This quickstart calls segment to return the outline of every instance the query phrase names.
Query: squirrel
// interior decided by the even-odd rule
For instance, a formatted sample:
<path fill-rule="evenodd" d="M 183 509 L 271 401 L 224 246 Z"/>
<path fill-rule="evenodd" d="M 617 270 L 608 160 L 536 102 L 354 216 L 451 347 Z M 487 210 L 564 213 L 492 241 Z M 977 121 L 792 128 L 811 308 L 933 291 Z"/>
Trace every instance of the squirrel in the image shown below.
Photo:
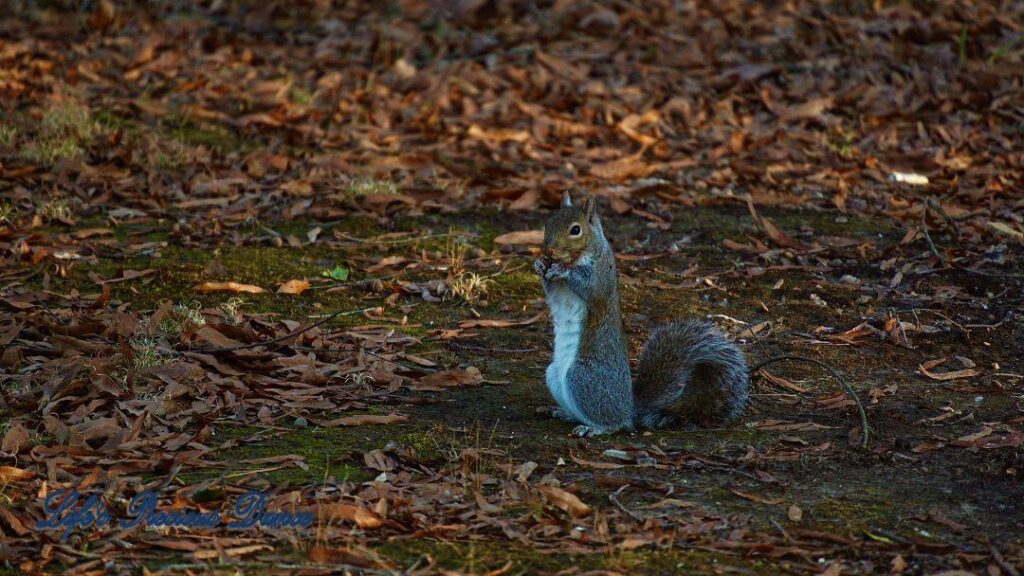
<path fill-rule="evenodd" d="M 574 206 L 567 191 L 559 208 L 550 217 L 545 226 L 542 252 L 533 267 L 540 276 L 554 331 L 553 358 L 545 373 L 546 384 L 557 405 L 552 415 L 576 424 L 572 434 L 583 437 L 639 428 L 654 429 L 678 425 L 711 425 L 729 421 L 741 413 L 748 399 L 749 375 L 743 352 L 712 323 L 699 321 L 676 321 L 654 328 L 641 352 L 635 381 L 631 381 L 627 344 L 619 302 L 615 256 L 603 231 L 594 196 L 589 196 L 582 207 Z"/>

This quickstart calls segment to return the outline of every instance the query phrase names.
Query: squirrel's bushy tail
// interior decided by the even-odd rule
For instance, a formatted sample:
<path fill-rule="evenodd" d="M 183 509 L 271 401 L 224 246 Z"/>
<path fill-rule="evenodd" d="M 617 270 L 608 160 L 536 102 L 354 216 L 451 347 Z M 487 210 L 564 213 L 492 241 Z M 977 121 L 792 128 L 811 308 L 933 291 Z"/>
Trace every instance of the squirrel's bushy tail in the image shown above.
<path fill-rule="evenodd" d="M 747 402 L 749 382 L 748 368 L 743 354 L 737 346 L 726 338 L 713 323 L 699 321 L 676 321 L 657 327 L 652 331 L 640 355 L 636 379 L 634 383 L 634 397 L 636 409 L 635 424 L 639 427 L 653 429 L 679 424 L 713 425 L 727 421 L 739 415 Z"/>

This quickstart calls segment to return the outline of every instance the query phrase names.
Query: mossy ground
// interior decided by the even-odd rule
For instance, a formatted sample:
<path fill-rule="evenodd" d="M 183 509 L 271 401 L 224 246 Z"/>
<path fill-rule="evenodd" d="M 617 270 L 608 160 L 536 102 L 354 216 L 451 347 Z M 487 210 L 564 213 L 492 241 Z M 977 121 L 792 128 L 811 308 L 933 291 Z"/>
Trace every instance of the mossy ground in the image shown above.
<path fill-rule="evenodd" d="M 280 422 L 287 430 L 271 432 L 226 421 L 213 422 L 213 445 L 238 439 L 215 456 L 238 464 L 226 474 L 256 474 L 275 484 L 311 485 L 328 476 L 357 483 L 371 479 L 360 454 L 393 442 L 425 452 L 442 450 L 438 429 L 452 445 L 485 443 L 518 463 L 529 460 L 571 472 L 584 499 L 604 503 L 607 490 L 595 486 L 592 471 L 571 462 L 569 451 L 597 460 L 607 447 L 653 446 L 736 460 L 746 453 L 767 457 L 788 446 L 830 444 L 828 451 L 806 453 L 791 461 L 766 460 L 756 466 L 776 479 L 760 481 L 748 472 L 712 467 L 671 471 L 636 469 L 637 474 L 675 483 L 682 497 L 717 513 L 735 515 L 764 530 L 787 522 L 787 505 L 798 505 L 805 515 L 799 526 L 864 539 L 881 536 L 921 540 L 957 539 L 949 527 L 915 520 L 933 509 L 972 529 L 1020 540 L 1021 485 L 1005 472 L 1020 464 L 973 450 L 952 449 L 917 455 L 910 448 L 938 431 L 915 423 L 950 405 L 976 416 L 955 430 L 966 434 L 978 428 L 971 422 L 1004 421 L 1015 410 L 1014 395 L 924 380 L 914 372 L 924 359 L 965 353 L 962 335 L 948 332 L 919 336 L 914 351 L 875 341 L 859 346 L 813 346 L 800 336 L 823 326 L 844 330 L 869 317 L 905 307 L 898 291 L 858 300 L 859 293 L 839 285 L 833 275 L 848 273 L 878 281 L 878 265 L 862 261 L 854 271 L 789 269 L 748 277 L 726 273 L 743 257 L 720 247 L 725 237 L 740 241 L 756 233 L 743 207 L 677 209 L 671 230 L 655 234 L 637 218 L 608 216 L 606 226 L 621 251 L 640 244 L 655 252 L 688 235 L 681 249 L 656 260 L 619 262 L 622 277 L 691 286 L 681 273 L 692 266 L 715 281 L 694 287 L 658 288 L 635 282 L 624 282 L 623 305 L 635 345 L 653 324 L 673 317 L 722 314 L 754 323 L 769 319 L 779 325 L 777 337 L 746 349 L 752 361 L 784 350 L 819 357 L 847 374 L 866 402 L 871 389 L 897 385 L 898 392 L 869 407 L 874 446 L 890 446 L 890 451 L 864 452 L 847 448 L 847 432 L 858 425 L 853 412 L 829 410 L 791 397 L 792 404 L 778 402 L 778 390 L 759 389 L 743 419 L 725 429 L 625 433 L 585 440 L 568 437 L 568 426 L 543 412 L 550 402 L 541 378 L 549 356 L 549 328 L 546 321 L 515 328 L 466 330 L 473 335 L 445 342 L 425 338 L 427 327 L 453 327 L 476 313 L 485 318 L 527 318 L 542 309 L 541 292 L 526 255 L 476 260 L 471 264 L 497 276 L 485 303 L 472 308 L 457 302 L 429 303 L 404 294 L 398 303 L 411 305 L 406 331 L 424 339 L 410 350 L 444 366 L 475 365 L 495 385 L 422 394 L 433 402 L 400 407 L 408 422 L 383 427 L 323 428 Z M 89 273 L 106 279 L 128 269 L 157 269 L 154 279 L 113 284 L 113 297 L 148 310 L 162 300 L 218 305 L 233 295 L 195 293 L 194 285 L 217 278 L 267 287 L 267 294 L 243 295 L 244 311 L 293 318 L 382 304 L 382 295 L 358 288 L 367 261 L 394 253 L 414 260 L 424 253 L 443 254 L 446 232 L 455 231 L 475 249 L 491 252 L 496 234 L 542 226 L 541 216 L 492 212 L 408 218 L 385 224 L 363 218 L 327 225 L 321 234 L 368 238 L 388 232 L 415 231 L 426 239 L 406 244 L 347 243 L 333 249 L 318 245 L 294 248 L 221 242 L 218 247 L 179 245 L 168 224 L 145 231 L 146 241 L 168 242 L 153 254 L 72 266 L 67 276 L 51 278 L 50 290 L 99 292 Z M 512 575 L 552 572 L 572 566 L 661 574 L 704 574 L 712 572 L 787 573 L 795 567 L 778 561 L 695 550 L 611 551 L 579 557 L 542 553 L 506 543 L 390 540 L 372 548 L 405 566 L 428 553 L 442 566 L 482 571 L 513 561 Z M 840 223 L 832 213 L 767 211 L 781 228 L 876 240 L 879 250 L 898 242 L 904 233 L 886 221 L 854 216 Z M 998 330 L 980 331 L 969 342 L 969 353 L 979 365 L 999 362 L 1004 372 L 1018 372 L 1022 324 L 1011 321 Z M 354 270 L 345 291 L 310 290 L 297 297 L 274 294 L 273 289 L 287 279 L 315 277 L 338 263 Z M 764 419 L 817 422 L 830 428 L 789 434 L 761 432 L 750 425 Z M 785 365 L 774 370 L 808 386 L 816 397 L 837 388 L 814 371 Z M 309 469 L 292 467 L 261 471 L 246 460 L 284 454 L 302 455 Z M 319 223 L 295 221 L 269 225 L 280 234 L 301 237 Z M 630 489 L 620 498 L 627 508 L 658 500 L 658 493 Z M 409 281 L 444 277 L 440 268 L 424 266 L 401 273 Z M 782 504 L 764 504 L 737 497 L 734 490 L 781 499 Z M 137 238 L 138 229 L 115 227 L 115 239 Z M 209 480 L 206 472 L 186 472 L 183 481 Z M 213 259 L 223 267 L 212 279 L 206 269 Z M 359 316 L 344 319 L 339 326 L 361 323 Z M 813 302 L 812 293 L 830 304 L 825 308 Z"/>

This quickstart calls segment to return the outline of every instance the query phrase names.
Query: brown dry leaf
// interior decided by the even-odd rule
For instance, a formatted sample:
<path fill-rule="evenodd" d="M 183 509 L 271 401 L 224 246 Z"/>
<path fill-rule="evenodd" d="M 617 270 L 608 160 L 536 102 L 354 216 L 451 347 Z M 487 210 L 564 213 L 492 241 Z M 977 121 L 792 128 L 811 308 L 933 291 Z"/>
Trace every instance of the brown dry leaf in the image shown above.
<path fill-rule="evenodd" d="M 334 427 L 341 426 L 350 427 L 368 425 L 386 425 L 408 421 L 408 416 L 393 413 L 386 415 L 357 415 L 342 417 L 337 419 L 321 422 L 320 425 L 326 427 Z"/>
<path fill-rule="evenodd" d="M 649 538 L 639 538 L 627 537 L 618 544 L 617 547 L 624 550 L 633 550 L 652 545 L 656 542 Z"/>
<path fill-rule="evenodd" d="M 808 431 L 833 428 L 830 426 L 823 425 L 813 422 L 800 422 L 796 423 L 780 420 L 763 420 L 752 424 L 753 427 L 764 431 L 789 432 L 796 431 Z"/>
<path fill-rule="evenodd" d="M 781 497 L 775 498 L 771 498 L 737 490 L 730 490 L 736 495 L 747 500 L 770 505 L 776 505 L 781 503 L 785 500 Z"/>
<path fill-rule="evenodd" d="M 588 515 L 591 511 L 591 507 L 584 503 L 575 495 L 560 488 L 552 486 L 539 486 L 538 490 L 549 503 L 569 514 L 571 517 L 580 517 Z"/>
<path fill-rule="evenodd" d="M 325 503 L 319 505 L 316 510 L 316 515 L 318 520 L 328 522 L 339 519 L 354 522 L 359 528 L 368 529 L 373 529 L 378 528 L 383 525 L 384 520 L 382 516 L 376 512 L 365 508 L 353 505 L 338 503 Z"/>
<path fill-rule="evenodd" d="M 454 387 L 478 385 L 482 383 L 483 379 L 482 375 L 478 369 L 474 367 L 468 367 L 464 369 L 456 369 L 440 371 L 426 375 L 420 378 L 412 385 L 412 389 L 419 390 L 439 391 L 448 388 Z"/>
<path fill-rule="evenodd" d="M 620 181 L 629 178 L 641 178 L 646 176 L 653 171 L 655 167 L 643 161 L 642 158 L 644 150 L 639 153 L 629 156 L 604 164 L 591 166 L 590 170 L 592 174 L 600 178 L 611 180 Z"/>
<path fill-rule="evenodd" d="M 891 560 L 890 565 L 890 574 L 900 574 L 904 572 L 909 566 L 909 565 L 902 555 L 897 555 Z"/>
<path fill-rule="evenodd" d="M 28 479 L 35 477 L 35 472 L 10 466 L 0 466 L 0 485 L 1 485 Z"/>
<path fill-rule="evenodd" d="M 524 130 L 503 129 L 485 130 L 476 124 L 472 124 L 468 129 L 467 134 L 470 138 L 492 142 L 501 143 L 509 141 L 518 142 L 524 142 L 530 139 L 529 133 Z"/>
<path fill-rule="evenodd" d="M 458 325 L 460 329 L 479 328 L 499 328 L 529 325 L 535 323 L 545 317 L 546 313 L 542 312 L 534 316 L 525 320 L 518 321 L 498 319 L 474 319 L 462 321 Z"/>
<path fill-rule="evenodd" d="M 112 284 L 131 281 L 156 274 L 158 270 L 152 269 L 147 269 L 145 270 L 124 270 L 120 276 L 109 279 L 102 280 L 98 283 L 106 285 L 107 284 Z"/>
<path fill-rule="evenodd" d="M 520 482 L 526 482 L 539 465 L 532 461 L 527 461 L 520 465 L 515 472 L 516 480 Z"/>
<path fill-rule="evenodd" d="M 192 558 L 198 560 L 210 560 L 225 556 L 233 558 L 266 550 L 271 551 L 275 549 L 271 546 L 266 544 L 255 544 L 251 545 L 228 548 L 219 548 L 204 550 L 197 550 L 191 554 Z"/>
<path fill-rule="evenodd" d="M 536 188 L 530 188 L 523 193 L 513 202 L 509 206 L 509 210 L 531 210 L 536 209 L 540 198 L 540 190 Z"/>
<path fill-rule="evenodd" d="M 225 335 L 210 325 L 202 325 L 195 333 L 195 337 L 217 347 L 232 347 L 241 345 L 242 343 Z"/>
<path fill-rule="evenodd" d="M 673 507 L 684 508 L 693 507 L 697 505 L 695 502 L 687 501 L 671 498 L 666 498 L 642 507 L 645 509 L 657 509 Z"/>
<path fill-rule="evenodd" d="M 382 258 L 375 264 L 366 268 L 366 272 L 374 273 L 387 268 L 401 264 L 408 260 L 402 256 L 394 255 Z"/>
<path fill-rule="evenodd" d="M 394 470 L 397 466 L 397 462 L 379 449 L 375 449 L 363 454 L 364 462 L 369 468 L 380 471 L 386 472 Z"/>
<path fill-rule="evenodd" d="M 304 279 L 294 279 L 285 282 L 278 287 L 277 292 L 279 294 L 300 295 L 310 287 L 310 282 Z"/>
<path fill-rule="evenodd" d="M 839 576 L 842 574 L 842 570 L 843 566 L 840 562 L 832 562 L 825 570 L 819 573 L 819 576 Z"/>
<path fill-rule="evenodd" d="M 580 465 L 596 469 L 619 469 L 625 467 L 625 465 L 621 464 L 606 462 L 591 461 L 580 458 L 571 452 L 570 453 L 570 459 Z"/>
<path fill-rule="evenodd" d="M 941 358 L 923 363 L 919 365 L 919 369 L 920 373 L 934 380 L 941 381 L 973 377 L 981 374 L 976 368 L 968 368 L 960 370 L 945 372 L 932 372 L 930 369 L 944 362 L 946 358 Z"/>
<path fill-rule="evenodd" d="M 766 217 L 762 217 L 761 223 L 768 237 L 776 244 L 783 248 L 802 249 L 806 248 L 802 244 L 792 239 L 776 226 L 772 220 Z"/>
<path fill-rule="evenodd" d="M 329 547 L 317 545 L 310 548 L 307 553 L 308 558 L 314 563 L 334 565 L 350 565 L 359 568 L 381 568 L 388 569 L 390 566 L 386 563 L 372 557 L 368 552 L 355 550 L 350 548 L 338 547 Z"/>
<path fill-rule="evenodd" d="M 923 453 L 938 450 L 946 446 L 944 441 L 936 439 L 932 439 L 920 443 L 911 449 L 911 452 L 916 453 Z"/>
<path fill-rule="evenodd" d="M 757 241 L 753 244 L 746 244 L 737 242 L 730 239 L 724 239 L 722 242 L 724 247 L 727 249 L 751 255 L 758 255 L 768 251 L 768 247 L 759 241 Z"/>
<path fill-rule="evenodd" d="M 498 236 L 494 239 L 494 243 L 500 245 L 517 245 L 538 246 L 543 243 L 544 234 L 543 230 L 529 230 L 525 231 L 516 231 L 503 234 Z"/>
<path fill-rule="evenodd" d="M 0 443 L 0 451 L 9 454 L 17 454 L 20 448 L 29 438 L 29 433 L 27 429 L 20 424 L 15 424 L 9 428 L 3 437 L 2 443 Z"/>
<path fill-rule="evenodd" d="M 192 288 L 196 291 L 202 293 L 207 293 L 221 291 L 225 291 L 239 293 L 249 293 L 253 294 L 264 293 L 264 289 L 258 286 L 238 283 L 234 282 L 204 282 Z"/>
<path fill-rule="evenodd" d="M 992 435 L 995 430 L 990 426 L 985 425 L 982 429 L 975 433 L 959 437 L 955 441 L 951 442 L 953 446 L 963 447 L 974 446 L 980 441 Z"/>
<path fill-rule="evenodd" d="M 799 393 L 805 393 L 809 391 L 809 389 L 799 386 L 787 379 L 773 375 L 765 370 L 763 369 L 759 372 L 767 381 L 782 388 Z"/>
<path fill-rule="evenodd" d="M 100 227 L 97 228 L 87 228 L 78 230 L 74 233 L 74 237 L 78 239 L 86 239 L 98 236 L 105 236 L 114 234 L 112 228 Z"/>
<path fill-rule="evenodd" d="M 20 516 L 6 506 L 0 508 L 0 516 L 9 527 L 19 536 L 26 536 L 32 532 L 25 524 L 25 523 Z"/>
<path fill-rule="evenodd" d="M 789 506 L 787 510 L 787 516 L 790 521 L 795 522 L 799 522 L 802 520 L 803 514 L 802 510 L 796 505 L 794 504 Z"/>
<path fill-rule="evenodd" d="M 817 119 L 826 111 L 833 106 L 834 97 L 829 96 L 811 100 L 803 104 L 792 107 L 786 111 L 781 119 L 786 121 L 812 119 Z"/>
<path fill-rule="evenodd" d="M 474 497 L 478 507 L 484 512 L 490 514 L 497 514 L 501 512 L 503 508 L 490 503 L 484 495 L 478 491 L 474 491 Z"/>

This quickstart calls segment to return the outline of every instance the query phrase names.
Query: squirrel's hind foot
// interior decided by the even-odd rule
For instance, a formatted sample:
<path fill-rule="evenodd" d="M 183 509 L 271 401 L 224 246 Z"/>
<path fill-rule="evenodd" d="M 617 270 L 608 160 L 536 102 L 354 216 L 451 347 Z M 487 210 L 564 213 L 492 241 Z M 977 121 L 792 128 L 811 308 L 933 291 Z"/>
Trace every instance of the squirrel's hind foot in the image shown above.
<path fill-rule="evenodd" d="M 594 436 L 609 434 L 618 431 L 620 427 L 604 427 L 598 426 L 578 425 L 572 431 L 572 435 L 577 437 L 586 438 Z"/>

